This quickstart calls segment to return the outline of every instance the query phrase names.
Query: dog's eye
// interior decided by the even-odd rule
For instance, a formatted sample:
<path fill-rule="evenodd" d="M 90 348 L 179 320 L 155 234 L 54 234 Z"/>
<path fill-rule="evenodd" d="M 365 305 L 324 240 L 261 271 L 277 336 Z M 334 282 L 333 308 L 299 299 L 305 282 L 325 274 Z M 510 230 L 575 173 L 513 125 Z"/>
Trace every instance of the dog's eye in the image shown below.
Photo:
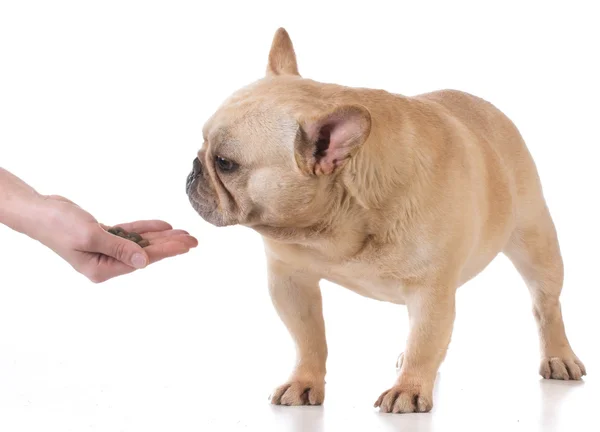
<path fill-rule="evenodd" d="M 234 170 L 237 166 L 235 163 L 227 159 L 223 158 L 217 155 L 215 159 L 217 167 L 222 171 L 225 172 L 229 172 Z"/>

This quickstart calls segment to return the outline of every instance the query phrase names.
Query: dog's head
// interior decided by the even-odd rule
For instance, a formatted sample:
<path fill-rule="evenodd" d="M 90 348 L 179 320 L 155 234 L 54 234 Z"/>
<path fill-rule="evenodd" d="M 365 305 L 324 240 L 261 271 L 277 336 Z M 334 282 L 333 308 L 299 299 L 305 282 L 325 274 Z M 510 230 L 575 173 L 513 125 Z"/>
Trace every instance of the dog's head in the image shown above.
<path fill-rule="evenodd" d="M 187 179 L 186 190 L 193 208 L 207 221 L 218 226 L 240 224 L 252 227 L 289 228 L 299 229 L 318 225 L 339 201 L 343 193 L 338 184 L 339 175 L 368 138 L 371 128 L 371 118 L 368 110 L 352 99 L 345 88 L 303 79 L 299 74 L 292 42 L 284 29 L 279 29 L 274 38 L 269 56 L 266 77 L 234 93 L 205 124 L 203 131 L 204 143 L 193 162 L 193 169 Z"/>

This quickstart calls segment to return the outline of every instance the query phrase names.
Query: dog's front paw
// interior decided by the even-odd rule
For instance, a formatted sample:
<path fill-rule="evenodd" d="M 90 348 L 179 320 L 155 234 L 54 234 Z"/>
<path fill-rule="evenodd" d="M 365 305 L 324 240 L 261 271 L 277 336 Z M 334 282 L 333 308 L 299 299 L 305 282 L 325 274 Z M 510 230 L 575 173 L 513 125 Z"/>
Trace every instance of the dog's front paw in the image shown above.
<path fill-rule="evenodd" d="M 582 376 L 586 375 L 586 368 L 580 360 L 573 356 L 574 357 L 548 357 L 542 358 L 540 366 L 540 374 L 544 379 L 567 380 L 581 380 Z"/>
<path fill-rule="evenodd" d="M 278 387 L 273 393 L 270 398 L 272 404 L 279 405 L 293 406 L 310 405 L 321 405 L 324 400 L 324 391 L 325 381 L 300 381 L 292 380 Z"/>
<path fill-rule="evenodd" d="M 427 393 L 418 387 L 398 384 L 390 389 L 382 393 L 373 406 L 379 407 L 381 413 L 398 413 L 429 412 L 433 406 L 431 392 Z"/>

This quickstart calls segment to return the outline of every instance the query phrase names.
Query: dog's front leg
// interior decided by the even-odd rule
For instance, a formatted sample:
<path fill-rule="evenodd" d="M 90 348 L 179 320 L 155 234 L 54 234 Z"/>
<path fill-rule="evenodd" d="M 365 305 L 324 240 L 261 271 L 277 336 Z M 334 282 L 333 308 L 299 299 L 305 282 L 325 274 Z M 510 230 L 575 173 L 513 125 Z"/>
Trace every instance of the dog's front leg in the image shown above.
<path fill-rule="evenodd" d="M 280 317 L 286 326 L 295 343 L 297 352 L 297 360 L 294 369 L 287 382 L 276 389 L 271 396 L 271 403 L 279 405 L 321 405 L 324 399 L 324 393 L 327 351 L 322 306 L 321 292 L 319 286 L 319 278 L 305 272 L 294 269 L 280 262 L 270 260 L 268 267 L 269 279 L 269 289 L 272 301 Z"/>
<path fill-rule="evenodd" d="M 409 335 L 406 348 L 402 356 L 397 380 L 394 386 L 382 394 L 374 405 L 380 408 L 380 412 L 391 413 L 429 412 L 433 406 L 433 388 L 438 369 L 445 356 L 450 341 L 455 314 L 455 289 L 450 287 L 438 286 L 415 289 L 406 302 L 408 308 L 410 327 Z"/>

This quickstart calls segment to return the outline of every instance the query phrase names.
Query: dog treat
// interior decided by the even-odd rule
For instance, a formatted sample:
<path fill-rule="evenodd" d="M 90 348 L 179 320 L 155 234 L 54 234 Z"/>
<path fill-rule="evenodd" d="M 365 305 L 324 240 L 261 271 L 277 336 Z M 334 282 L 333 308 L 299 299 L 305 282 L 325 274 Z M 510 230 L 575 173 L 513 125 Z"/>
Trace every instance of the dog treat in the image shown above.
<path fill-rule="evenodd" d="M 150 243 L 147 239 L 143 239 L 138 242 L 137 242 L 140 247 L 144 248 L 150 245 Z"/>
<path fill-rule="evenodd" d="M 133 232 L 127 232 L 122 228 L 117 226 L 106 229 L 108 233 L 127 239 L 136 243 L 142 248 L 146 247 L 150 244 L 148 240 L 143 238 L 140 234 Z"/>
<path fill-rule="evenodd" d="M 117 235 L 121 234 L 125 232 L 122 228 L 117 226 L 118 227 L 113 227 L 108 229 L 108 232 L 112 234 Z"/>
<path fill-rule="evenodd" d="M 130 232 L 128 235 L 129 238 L 137 243 L 139 243 L 141 240 L 142 242 L 142 237 L 138 234 L 134 232 Z"/>

